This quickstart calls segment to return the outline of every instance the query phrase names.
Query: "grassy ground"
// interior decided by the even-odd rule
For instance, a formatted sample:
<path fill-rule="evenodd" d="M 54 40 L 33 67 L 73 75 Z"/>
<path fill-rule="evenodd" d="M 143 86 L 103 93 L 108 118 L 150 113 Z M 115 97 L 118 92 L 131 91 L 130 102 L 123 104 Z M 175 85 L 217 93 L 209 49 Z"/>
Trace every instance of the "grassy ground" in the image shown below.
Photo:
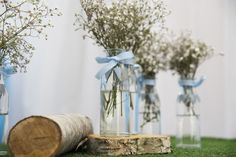
<path fill-rule="evenodd" d="M 159 155 L 155 154 L 145 155 L 138 155 L 136 156 L 143 157 L 187 157 L 236 157 L 236 139 L 234 140 L 215 139 L 209 138 L 203 138 L 202 141 L 202 148 L 200 149 L 183 149 L 175 148 L 174 145 L 175 140 L 172 140 L 173 146 L 173 152 L 169 154 L 163 154 Z M 61 157 L 95 157 L 94 155 L 80 154 L 71 153 L 69 154 L 68 154 L 60 156 Z M 1 146 L 1 148 L 4 147 L 6 146 Z M 101 156 L 104 157 L 106 156 Z M 130 156 L 125 156 L 128 157 Z"/>

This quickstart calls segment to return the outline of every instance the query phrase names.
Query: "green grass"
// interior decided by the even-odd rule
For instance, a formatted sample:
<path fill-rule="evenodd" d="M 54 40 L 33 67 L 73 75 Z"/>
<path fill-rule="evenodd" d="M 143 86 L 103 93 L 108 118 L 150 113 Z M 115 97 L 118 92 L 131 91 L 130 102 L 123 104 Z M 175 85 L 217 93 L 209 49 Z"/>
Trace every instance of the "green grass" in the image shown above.
<path fill-rule="evenodd" d="M 236 157 L 236 139 L 234 140 L 215 139 L 211 138 L 203 138 L 202 141 L 202 148 L 200 149 L 184 149 L 176 148 L 174 147 L 175 143 L 174 139 L 172 139 L 173 151 L 172 153 L 168 154 L 159 154 L 141 155 L 137 155 L 135 156 L 146 157 L 159 157 L 157 156 L 164 157 Z M 95 157 L 95 155 L 77 154 L 67 154 L 60 157 L 82 157 L 80 156 L 87 157 Z"/>
<path fill-rule="evenodd" d="M 236 157 L 236 139 L 234 140 L 217 139 L 209 138 L 203 138 L 202 141 L 202 148 L 200 149 L 185 149 L 175 148 L 175 142 L 173 138 L 172 141 L 172 145 L 173 152 L 169 154 L 157 154 L 141 155 L 137 155 L 135 156 L 144 157 L 189 157 Z M 65 155 L 59 156 L 62 157 L 95 157 L 95 155 L 94 155 L 70 153 Z M 104 157 L 106 156 L 101 156 Z M 125 156 L 128 157 L 130 156 Z"/>

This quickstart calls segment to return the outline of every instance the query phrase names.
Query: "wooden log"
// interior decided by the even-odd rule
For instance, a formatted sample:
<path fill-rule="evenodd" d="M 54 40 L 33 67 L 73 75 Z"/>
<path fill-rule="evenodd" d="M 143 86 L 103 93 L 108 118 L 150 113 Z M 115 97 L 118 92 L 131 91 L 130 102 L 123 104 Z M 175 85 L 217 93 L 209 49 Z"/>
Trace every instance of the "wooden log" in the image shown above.
<path fill-rule="evenodd" d="M 143 135 L 133 135 L 125 137 L 104 137 L 97 135 L 92 134 L 88 136 L 88 142 L 87 146 L 88 152 L 89 153 L 97 155 L 116 155 L 145 154 L 150 154 L 159 153 L 161 154 L 166 153 L 170 153 L 171 151 L 171 146 L 170 137 L 168 136 L 163 136 Z"/>
<path fill-rule="evenodd" d="M 10 150 L 14 157 L 52 157 L 72 150 L 76 148 L 82 140 L 83 142 L 87 135 L 92 133 L 92 125 L 90 119 L 87 117 L 76 114 L 68 114 L 70 115 L 65 115 L 45 116 L 47 117 L 39 116 L 32 116 L 22 120 L 15 125 L 10 131 L 8 138 L 8 145 Z"/>

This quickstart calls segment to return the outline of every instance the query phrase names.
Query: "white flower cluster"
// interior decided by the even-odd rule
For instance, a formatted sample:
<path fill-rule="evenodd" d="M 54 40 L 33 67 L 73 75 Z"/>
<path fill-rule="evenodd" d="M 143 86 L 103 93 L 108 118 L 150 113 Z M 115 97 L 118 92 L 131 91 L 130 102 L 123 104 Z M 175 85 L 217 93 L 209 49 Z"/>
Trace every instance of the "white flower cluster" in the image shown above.
<path fill-rule="evenodd" d="M 26 71 L 26 66 L 30 61 L 33 54 L 34 48 L 32 44 L 27 40 L 32 37 L 37 37 L 44 36 L 47 40 L 47 34 L 43 32 L 47 28 L 52 26 L 48 17 L 57 15 L 60 16 L 61 14 L 57 8 L 51 9 L 40 1 L 38 0 L 0 0 L 0 60 L 0 66 L 7 62 L 13 66 L 16 71 L 21 70 Z"/>
<path fill-rule="evenodd" d="M 191 36 L 191 33 L 187 32 L 184 32 L 178 37 L 172 41 L 171 48 L 171 57 L 169 63 L 169 68 L 175 72 L 180 75 L 181 78 L 186 79 L 194 79 L 195 75 L 200 64 L 213 55 L 213 48 L 209 47 L 206 43 L 203 42 L 198 40 L 194 40 Z"/>
<path fill-rule="evenodd" d="M 143 74 L 148 77 L 155 77 L 155 74 L 159 72 L 161 70 L 166 70 L 167 68 L 167 64 L 170 57 L 170 43 L 164 36 L 160 36 L 157 34 L 153 34 L 152 38 L 149 40 L 147 42 L 139 51 L 136 56 L 136 62 L 141 65 L 141 66 L 143 69 Z"/>
<path fill-rule="evenodd" d="M 86 15 L 76 14 L 77 19 L 75 24 L 79 24 L 77 29 L 82 29 L 87 32 L 86 36 L 95 40 L 96 43 L 106 49 L 121 49 L 129 51 L 130 49 L 135 54 L 142 46 L 152 34 L 152 29 L 154 25 L 158 25 L 162 29 L 165 17 L 168 13 L 162 1 L 163 0 L 153 0 L 147 1 L 141 0 L 119 0 L 112 2 L 108 4 L 105 0 L 81 0 L 82 7 L 84 10 Z"/>

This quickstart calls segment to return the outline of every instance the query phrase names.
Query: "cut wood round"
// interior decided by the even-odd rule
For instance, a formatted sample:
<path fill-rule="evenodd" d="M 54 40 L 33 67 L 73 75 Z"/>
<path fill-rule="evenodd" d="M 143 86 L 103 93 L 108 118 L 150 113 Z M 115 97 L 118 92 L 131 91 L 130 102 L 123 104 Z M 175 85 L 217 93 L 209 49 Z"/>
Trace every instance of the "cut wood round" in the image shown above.
<path fill-rule="evenodd" d="M 66 115 L 44 116 L 32 116 L 24 119 L 17 123 L 10 131 L 8 138 L 8 145 L 10 150 L 14 157 L 51 157 L 70 151 L 74 149 L 75 150 L 77 146 L 81 144 L 87 137 L 87 136 L 93 132 L 91 123 L 90 118 L 76 114 L 68 114 Z"/>
<path fill-rule="evenodd" d="M 93 134 L 88 136 L 88 153 L 94 154 L 97 155 L 116 155 L 145 154 L 152 154 L 159 153 L 161 154 L 166 153 L 170 153 L 171 151 L 171 145 L 170 138 L 169 136 L 165 136 L 145 135 L 134 135 L 122 137 L 103 137 L 99 135 L 95 135 Z"/>

